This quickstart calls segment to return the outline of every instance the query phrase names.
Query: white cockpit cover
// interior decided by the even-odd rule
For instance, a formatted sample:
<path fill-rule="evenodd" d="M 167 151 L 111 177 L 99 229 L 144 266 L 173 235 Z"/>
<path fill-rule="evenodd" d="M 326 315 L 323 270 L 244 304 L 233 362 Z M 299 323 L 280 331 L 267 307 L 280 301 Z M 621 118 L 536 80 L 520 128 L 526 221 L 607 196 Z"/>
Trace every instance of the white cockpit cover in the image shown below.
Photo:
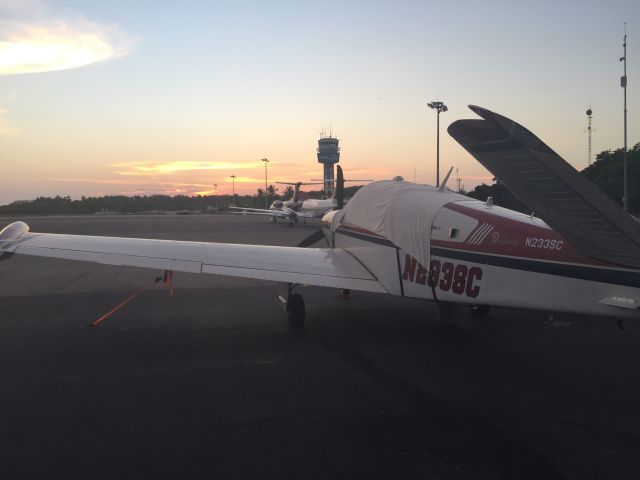
<path fill-rule="evenodd" d="M 423 265 L 428 266 L 430 262 L 430 246 L 431 228 L 434 218 L 442 206 L 453 201 L 468 200 L 467 197 L 448 191 L 440 191 L 434 187 L 403 181 L 376 181 L 361 188 L 340 212 L 333 217 L 332 232 L 344 224 L 361 228 L 383 236 L 418 260 Z"/>

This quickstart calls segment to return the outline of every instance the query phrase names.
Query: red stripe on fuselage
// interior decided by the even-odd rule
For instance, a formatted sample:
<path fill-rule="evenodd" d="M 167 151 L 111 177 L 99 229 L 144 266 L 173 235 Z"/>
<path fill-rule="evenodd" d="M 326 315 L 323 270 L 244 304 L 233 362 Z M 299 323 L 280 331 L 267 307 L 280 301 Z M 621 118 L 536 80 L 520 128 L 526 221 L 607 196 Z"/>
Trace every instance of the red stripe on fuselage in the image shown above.
<path fill-rule="evenodd" d="M 560 235 L 549 227 L 534 225 L 495 213 L 490 209 L 480 210 L 455 203 L 450 203 L 443 207 L 475 219 L 479 222 L 491 224 L 494 228 L 484 240 L 470 248 L 469 244 L 439 240 L 432 240 L 432 245 L 450 248 L 458 250 L 472 250 L 476 252 L 525 258 L 535 260 L 540 260 L 596 266 L 616 266 L 609 263 L 590 258 L 582 254 Z"/>

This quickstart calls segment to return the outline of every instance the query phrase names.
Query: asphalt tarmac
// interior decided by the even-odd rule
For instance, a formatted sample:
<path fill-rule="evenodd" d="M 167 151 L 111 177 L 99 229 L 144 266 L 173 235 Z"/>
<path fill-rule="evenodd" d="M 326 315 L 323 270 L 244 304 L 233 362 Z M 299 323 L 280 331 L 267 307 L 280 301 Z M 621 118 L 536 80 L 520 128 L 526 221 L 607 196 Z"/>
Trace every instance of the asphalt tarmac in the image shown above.
<path fill-rule="evenodd" d="M 86 326 L 156 277 L 159 272 L 16 255 L 0 263 L 0 478 L 76 478 L 355 479 L 561 479 L 640 478 L 640 326 L 628 321 L 623 333 L 611 319 L 564 316 L 549 319 L 545 313 L 495 309 L 481 319 L 461 310 L 454 329 L 438 328 L 432 303 L 354 291 L 349 300 L 340 299 L 334 289 L 303 288 L 308 313 L 304 328 L 290 328 L 278 304 L 274 283 L 202 275 L 176 274 L 174 298 L 161 288 L 152 287 L 94 329 Z M 256 216 L 187 216 L 43 217 L 26 219 L 33 231 L 191 240 L 293 245 L 314 231 L 317 225 L 289 227 Z M 0 216 L 0 226 L 15 220 Z"/>

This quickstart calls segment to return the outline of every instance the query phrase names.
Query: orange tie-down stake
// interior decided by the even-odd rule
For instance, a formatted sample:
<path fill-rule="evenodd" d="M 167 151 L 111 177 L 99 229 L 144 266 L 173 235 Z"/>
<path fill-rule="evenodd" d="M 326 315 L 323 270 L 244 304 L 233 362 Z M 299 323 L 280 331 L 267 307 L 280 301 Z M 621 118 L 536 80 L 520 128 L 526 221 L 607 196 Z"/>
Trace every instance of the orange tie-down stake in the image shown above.
<path fill-rule="evenodd" d="M 156 278 L 153 283 L 147 284 L 127 298 L 122 302 L 88 325 L 91 327 L 95 327 L 108 318 L 146 290 L 159 284 L 161 289 L 164 285 L 168 285 L 169 289 L 169 295 L 172 299 L 174 295 L 173 280 L 173 271 L 169 270 L 165 270 L 163 275 Z"/>

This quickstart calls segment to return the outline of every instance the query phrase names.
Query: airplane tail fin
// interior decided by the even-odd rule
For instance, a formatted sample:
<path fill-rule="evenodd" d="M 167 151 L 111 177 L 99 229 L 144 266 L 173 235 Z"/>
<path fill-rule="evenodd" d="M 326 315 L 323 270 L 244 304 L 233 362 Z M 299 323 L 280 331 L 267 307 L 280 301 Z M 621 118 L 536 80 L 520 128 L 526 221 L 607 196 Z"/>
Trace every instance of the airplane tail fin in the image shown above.
<path fill-rule="evenodd" d="M 294 190 L 293 195 L 291 200 L 294 202 L 298 202 L 299 200 L 300 186 L 301 188 L 302 183 L 299 182 L 294 184 Z"/>
<path fill-rule="evenodd" d="M 516 197 L 585 255 L 619 265 L 640 269 L 640 224 L 584 176 L 577 171 L 530 131 L 510 119 L 480 107 L 470 106 L 483 120 L 457 120 L 448 127 L 448 133 L 511 191 Z"/>
<path fill-rule="evenodd" d="M 345 182 L 342 169 L 340 165 L 337 165 L 336 183 L 336 187 L 334 193 L 336 199 L 337 205 L 337 209 L 342 209 L 344 206 L 344 184 Z"/>

